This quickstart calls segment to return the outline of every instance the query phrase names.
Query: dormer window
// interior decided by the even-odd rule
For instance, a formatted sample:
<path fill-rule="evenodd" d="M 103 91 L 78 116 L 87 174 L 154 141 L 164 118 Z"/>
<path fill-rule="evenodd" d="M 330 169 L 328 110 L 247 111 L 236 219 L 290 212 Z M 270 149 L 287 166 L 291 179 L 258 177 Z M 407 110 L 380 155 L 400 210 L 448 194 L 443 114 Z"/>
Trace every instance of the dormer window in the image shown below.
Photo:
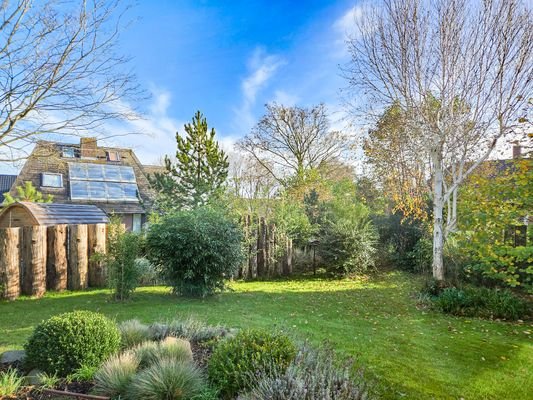
<path fill-rule="evenodd" d="M 115 162 L 119 162 L 121 160 L 120 155 L 118 151 L 106 151 L 107 159 L 107 161 Z"/>
<path fill-rule="evenodd" d="M 63 148 L 62 146 L 62 157 L 67 158 L 75 158 L 76 156 L 76 149 L 73 147 L 68 146 L 64 146 Z"/>
<path fill-rule="evenodd" d="M 58 188 L 62 188 L 63 186 L 62 174 L 48 173 L 42 173 L 41 176 L 41 186 L 44 187 Z"/>

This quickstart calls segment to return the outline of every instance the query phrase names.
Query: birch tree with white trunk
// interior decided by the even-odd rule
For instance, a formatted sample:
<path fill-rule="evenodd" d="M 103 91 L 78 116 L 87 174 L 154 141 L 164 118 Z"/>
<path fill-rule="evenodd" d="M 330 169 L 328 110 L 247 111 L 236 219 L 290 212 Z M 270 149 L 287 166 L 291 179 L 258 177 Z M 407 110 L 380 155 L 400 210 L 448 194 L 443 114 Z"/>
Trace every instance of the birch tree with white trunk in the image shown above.
<path fill-rule="evenodd" d="M 365 6 L 362 16 L 354 22 L 355 30 L 346 42 L 352 59 L 344 69 L 351 94 L 366 101 L 357 105 L 356 110 L 370 109 L 368 105 L 378 106 L 378 113 L 393 104 L 399 104 L 406 117 L 406 129 L 416 133 L 405 137 L 408 146 L 416 150 L 418 161 L 425 169 L 430 187 L 429 191 L 433 206 L 433 277 L 438 280 L 445 280 L 443 250 L 446 237 L 456 228 L 458 189 L 468 176 L 482 163 L 489 158 L 497 145 L 516 132 L 527 114 L 527 108 L 532 106 L 533 72 L 533 21 L 530 3 L 517 0 L 487 0 L 483 1 L 451 0 L 384 0 L 377 4 Z"/>

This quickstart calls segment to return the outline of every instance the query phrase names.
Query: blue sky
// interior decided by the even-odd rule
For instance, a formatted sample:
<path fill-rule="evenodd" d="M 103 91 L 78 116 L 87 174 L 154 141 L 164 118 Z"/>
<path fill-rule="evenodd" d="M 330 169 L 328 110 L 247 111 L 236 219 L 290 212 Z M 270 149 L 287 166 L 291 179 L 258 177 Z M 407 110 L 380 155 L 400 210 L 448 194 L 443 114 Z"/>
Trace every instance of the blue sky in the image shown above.
<path fill-rule="evenodd" d="M 344 41 L 361 9 L 356 0 L 321 1 L 317 0 L 291 1 L 138 0 L 137 4 L 126 13 L 126 20 L 132 21 L 120 35 L 119 50 L 131 59 L 129 66 L 136 75 L 139 85 L 151 96 L 141 104 L 129 104 L 125 102 L 121 106 L 141 109 L 144 113 L 144 119 L 119 124 L 109 123 L 104 129 L 112 138 L 104 140 L 102 144 L 133 148 L 143 163 L 156 165 L 167 154 L 175 154 L 175 132 L 184 133 L 183 124 L 189 121 L 197 110 L 201 110 L 207 118 L 209 125 L 216 128 L 218 139 L 226 151 L 231 151 L 234 143 L 248 132 L 263 114 L 265 103 L 274 101 L 286 105 L 310 106 L 322 102 L 328 106 L 333 127 L 344 130 L 347 124 L 340 97 L 340 90 L 347 84 L 341 76 L 339 66 L 349 61 Z M 22 166 L 5 163 L 0 166 L 1 173 L 15 173 Z M 105 132 L 94 132 L 94 136 L 101 136 Z M 135 135 L 119 136 L 135 131 Z M 74 142 L 75 138 L 60 140 Z"/>
<path fill-rule="evenodd" d="M 339 65 L 348 61 L 343 39 L 356 10 L 354 1 L 179 1 L 142 1 L 130 11 L 130 17 L 138 18 L 121 36 L 121 48 L 124 53 L 133 57 L 131 64 L 140 84 L 151 93 L 151 98 L 141 106 L 146 112 L 146 119 L 123 128 L 146 132 L 146 137 L 128 137 L 118 144 L 126 144 L 134 148 L 144 163 L 155 163 L 164 153 L 174 153 L 174 136 L 176 129 L 183 133 L 183 123 L 189 121 L 197 109 L 204 112 L 210 125 L 215 127 L 220 140 L 228 150 L 236 140 L 247 133 L 262 114 L 266 102 L 275 101 L 288 105 L 307 106 L 321 102 L 327 103 L 334 124 L 339 124 L 342 114 L 339 90 L 346 84 L 340 76 Z"/>

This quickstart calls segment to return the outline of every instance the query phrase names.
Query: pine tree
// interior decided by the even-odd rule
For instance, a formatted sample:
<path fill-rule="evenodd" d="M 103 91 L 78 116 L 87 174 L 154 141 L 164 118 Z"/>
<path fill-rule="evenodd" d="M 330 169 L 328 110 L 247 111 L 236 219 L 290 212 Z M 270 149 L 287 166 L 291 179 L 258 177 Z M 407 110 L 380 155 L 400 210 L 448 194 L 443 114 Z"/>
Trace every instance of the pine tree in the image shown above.
<path fill-rule="evenodd" d="M 17 194 L 14 198 L 9 192 L 4 193 L 4 200 L 2 204 L 4 206 L 6 206 L 16 202 L 24 202 L 47 203 L 51 203 L 53 200 L 53 196 L 49 194 L 46 197 L 34 187 L 31 181 L 25 181 L 23 186 L 17 186 L 16 188 Z"/>
<path fill-rule="evenodd" d="M 193 118 L 191 123 L 185 124 L 184 128 L 186 133 L 185 138 L 176 133 L 177 149 L 175 163 L 166 155 L 165 160 L 165 172 L 161 174 L 156 173 L 151 180 L 154 189 L 158 191 L 158 197 L 157 202 L 160 209 L 166 211 L 184 208 L 188 209 L 207 204 L 211 200 L 218 194 L 227 178 L 229 165 L 226 154 L 219 148 L 219 144 L 215 139 L 215 131 L 213 127 L 209 131 L 206 119 L 199 110 Z"/>

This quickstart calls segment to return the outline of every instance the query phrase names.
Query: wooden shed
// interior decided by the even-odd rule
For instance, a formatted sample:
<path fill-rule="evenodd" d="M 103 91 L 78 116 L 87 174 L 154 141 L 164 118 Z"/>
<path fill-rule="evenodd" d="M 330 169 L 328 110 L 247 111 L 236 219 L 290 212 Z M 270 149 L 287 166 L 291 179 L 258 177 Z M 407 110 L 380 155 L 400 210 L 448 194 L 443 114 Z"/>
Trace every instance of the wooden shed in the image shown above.
<path fill-rule="evenodd" d="M 74 225 L 81 224 L 93 224 L 108 223 L 109 219 L 105 213 L 99 208 L 93 205 L 78 204 L 46 203 L 18 202 L 5 207 L 0 214 L 0 228 L 12 227 L 35 226 L 48 226 L 64 224 Z"/>

